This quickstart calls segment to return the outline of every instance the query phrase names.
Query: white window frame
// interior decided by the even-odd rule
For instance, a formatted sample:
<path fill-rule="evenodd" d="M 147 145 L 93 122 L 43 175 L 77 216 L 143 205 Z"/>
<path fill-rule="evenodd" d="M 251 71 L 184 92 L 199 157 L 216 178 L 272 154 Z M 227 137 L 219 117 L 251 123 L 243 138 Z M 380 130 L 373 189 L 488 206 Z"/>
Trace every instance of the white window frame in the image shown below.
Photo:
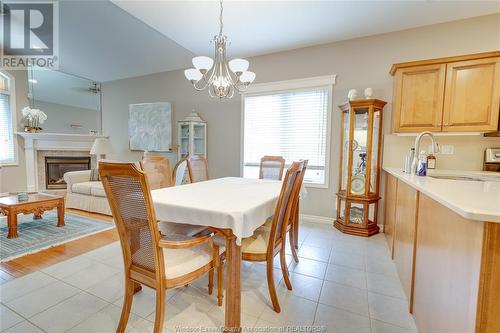
<path fill-rule="evenodd" d="M 325 162 L 325 178 L 323 184 L 311 183 L 304 183 L 304 186 L 312 188 L 329 188 L 330 182 L 329 176 L 330 172 L 330 148 L 331 142 L 333 91 L 333 87 L 336 81 L 336 75 L 322 76 L 292 80 L 263 83 L 250 85 L 247 91 L 242 94 L 241 103 L 241 126 L 240 149 L 240 176 L 243 177 L 244 167 L 244 145 L 245 97 L 279 93 L 281 92 L 298 91 L 313 88 L 328 87 L 328 92 L 327 123 Z"/>
<path fill-rule="evenodd" d="M 12 125 L 13 134 L 14 154 L 14 161 L 10 163 L 0 163 L 0 167 L 18 166 L 18 149 L 16 133 L 17 129 L 16 125 L 17 123 L 16 101 L 15 84 L 15 78 L 9 73 L 3 70 L 0 70 L 1 74 L 7 77 L 8 81 L 8 90 L 1 92 L 8 94 L 10 97 L 9 102 L 10 100 L 10 106 Z"/>

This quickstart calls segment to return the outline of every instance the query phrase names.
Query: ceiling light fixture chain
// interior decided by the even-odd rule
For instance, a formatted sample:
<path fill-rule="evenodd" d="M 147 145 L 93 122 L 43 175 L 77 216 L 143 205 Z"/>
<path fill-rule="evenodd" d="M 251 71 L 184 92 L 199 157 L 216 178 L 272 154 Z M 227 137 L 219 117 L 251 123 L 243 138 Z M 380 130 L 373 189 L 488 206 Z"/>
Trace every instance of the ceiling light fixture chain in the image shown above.
<path fill-rule="evenodd" d="M 226 36 L 223 35 L 223 1 L 220 0 L 220 13 L 219 17 L 220 27 L 219 34 L 213 38 L 214 48 L 214 59 L 204 56 L 199 56 L 192 59 L 194 68 L 186 69 L 184 72 L 187 79 L 192 83 L 194 88 L 199 91 L 207 89 L 211 97 L 226 98 L 231 98 L 235 92 L 244 92 L 255 79 L 255 73 L 248 71 L 249 63 L 247 60 L 238 58 L 228 61 L 226 54 L 226 48 L 229 43 Z"/>

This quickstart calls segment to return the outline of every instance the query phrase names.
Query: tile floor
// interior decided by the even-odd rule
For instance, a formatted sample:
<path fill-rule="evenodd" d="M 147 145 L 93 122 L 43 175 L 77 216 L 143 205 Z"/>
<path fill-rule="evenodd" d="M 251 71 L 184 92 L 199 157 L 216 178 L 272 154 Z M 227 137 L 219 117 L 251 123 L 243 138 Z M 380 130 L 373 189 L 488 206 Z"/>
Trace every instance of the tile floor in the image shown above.
<path fill-rule="evenodd" d="M 367 239 L 342 234 L 329 226 L 317 224 L 302 224 L 300 231 L 299 265 L 292 262 L 291 256 L 287 254 L 294 290 L 288 291 L 283 283 L 279 263 L 275 264 L 275 275 L 282 311 L 279 315 L 271 309 L 265 275 L 265 265 L 258 263 L 244 263 L 242 267 L 242 325 L 249 327 L 266 327 L 268 332 L 285 325 L 314 325 L 323 326 L 325 332 L 416 332 L 414 320 L 407 310 L 407 303 L 393 263 L 390 259 L 385 239 L 382 233 Z M 121 309 L 123 288 L 122 263 L 119 242 L 111 244 L 23 277 L 4 283 L 0 287 L 0 332 L 49 332 L 87 332 L 98 333 L 115 332 Z M 165 332 L 175 332 L 177 326 L 216 327 L 223 325 L 224 307 L 217 307 L 215 295 L 209 296 L 206 291 L 207 277 L 189 286 L 167 292 Z M 155 298 L 152 290 L 145 288 L 134 296 L 132 311 L 128 326 L 128 332 L 151 332 L 153 327 Z"/>

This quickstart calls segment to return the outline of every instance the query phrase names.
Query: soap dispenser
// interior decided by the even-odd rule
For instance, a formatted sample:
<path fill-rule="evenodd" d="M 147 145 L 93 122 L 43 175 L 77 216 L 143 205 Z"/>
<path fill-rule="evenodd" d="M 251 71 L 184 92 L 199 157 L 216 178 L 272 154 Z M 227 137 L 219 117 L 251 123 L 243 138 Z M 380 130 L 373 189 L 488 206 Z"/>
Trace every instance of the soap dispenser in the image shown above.
<path fill-rule="evenodd" d="M 426 176 L 427 166 L 427 158 L 426 154 L 424 150 L 422 150 L 419 155 L 417 170 L 417 176 Z"/>

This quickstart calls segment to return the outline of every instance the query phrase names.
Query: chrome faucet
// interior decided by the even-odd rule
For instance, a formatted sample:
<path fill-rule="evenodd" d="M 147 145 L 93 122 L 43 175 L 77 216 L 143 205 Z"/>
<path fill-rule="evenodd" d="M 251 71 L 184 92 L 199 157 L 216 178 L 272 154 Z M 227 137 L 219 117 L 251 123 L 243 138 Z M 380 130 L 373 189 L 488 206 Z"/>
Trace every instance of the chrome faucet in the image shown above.
<path fill-rule="evenodd" d="M 412 174 L 416 174 L 417 172 L 418 160 L 420 152 L 420 142 L 423 136 L 428 135 L 431 139 L 433 147 L 432 148 L 432 153 L 436 153 L 439 152 L 439 147 L 435 139 L 435 136 L 429 131 L 423 131 L 417 135 L 414 145 L 415 150 L 415 154 L 412 162 L 412 166 L 411 170 Z"/>

